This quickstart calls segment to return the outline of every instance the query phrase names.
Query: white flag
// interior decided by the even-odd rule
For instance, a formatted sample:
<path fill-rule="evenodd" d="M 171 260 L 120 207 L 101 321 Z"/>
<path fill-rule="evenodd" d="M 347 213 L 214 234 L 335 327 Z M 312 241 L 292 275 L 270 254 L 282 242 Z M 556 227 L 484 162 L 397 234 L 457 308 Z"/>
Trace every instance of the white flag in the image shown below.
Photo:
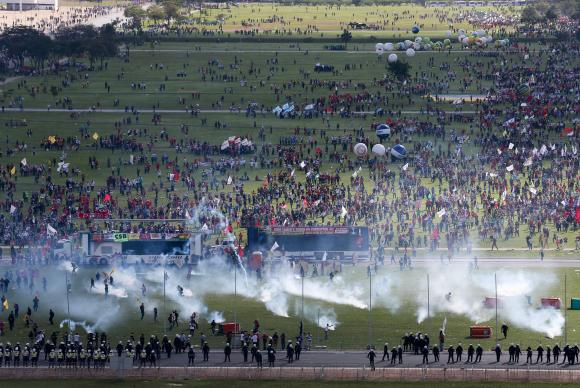
<path fill-rule="evenodd" d="M 306 165 L 306 164 L 303 160 L 300 164 L 300 168 L 304 169 Z"/>
<path fill-rule="evenodd" d="M 28 165 L 27 164 L 27 162 L 26 158 L 23 158 L 20 163 L 24 166 Z"/>
<path fill-rule="evenodd" d="M 555 144 L 551 144 L 550 146 L 551 150 L 555 150 L 556 149 L 556 145 Z"/>
<path fill-rule="evenodd" d="M 134 163 L 134 156 L 132 153 L 129 158 L 129 162 L 132 166 Z"/>
<path fill-rule="evenodd" d="M 496 177 L 499 175 L 495 173 L 489 173 L 489 176 L 492 178 Z"/>
<path fill-rule="evenodd" d="M 50 224 L 47 224 L 47 234 L 51 236 L 55 235 L 57 234 L 57 230 L 53 228 Z"/>
<path fill-rule="evenodd" d="M 273 252 L 277 249 L 279 248 L 279 246 L 277 242 L 274 242 L 273 246 L 271 247 L 270 251 Z"/>
<path fill-rule="evenodd" d="M 502 153 L 502 152 L 498 147 L 497 151 L 500 156 Z"/>
<path fill-rule="evenodd" d="M 531 156 L 530 158 L 527 158 L 525 162 L 522 164 L 525 166 L 531 166 L 533 164 L 533 160 Z"/>
<path fill-rule="evenodd" d="M 446 211 L 444 207 L 443 209 L 441 209 L 438 213 L 437 211 L 437 216 L 441 218 L 442 217 L 446 214 Z"/>
<path fill-rule="evenodd" d="M 208 226 L 206 226 L 208 225 L 204 223 L 204 224 L 201 229 L 201 231 L 205 231 L 204 232 L 209 230 Z"/>
<path fill-rule="evenodd" d="M 576 155 L 577 154 L 577 150 L 575 146 L 572 146 L 572 151 L 573 155 Z"/>
<path fill-rule="evenodd" d="M 513 149 L 514 145 L 513 143 L 509 143 L 508 149 L 511 150 Z"/>
<path fill-rule="evenodd" d="M 290 176 L 293 177 L 295 173 L 295 171 L 296 170 L 292 169 Z"/>
<path fill-rule="evenodd" d="M 325 251 L 322 258 L 322 261 L 327 261 L 327 252 Z"/>
<path fill-rule="evenodd" d="M 186 208 L 186 212 L 185 215 L 187 219 L 191 219 L 190 215 L 187 209 Z"/>
<path fill-rule="evenodd" d="M 519 151 L 517 147 L 515 150 L 515 154 L 518 155 L 519 155 Z"/>
<path fill-rule="evenodd" d="M 232 178 L 233 177 L 229 176 L 227 182 L 228 185 L 231 185 L 232 183 Z"/>
<path fill-rule="evenodd" d="M 542 146 L 539 152 L 540 152 L 541 155 L 543 155 L 547 153 L 547 149 L 546 145 L 542 145 Z"/>
<path fill-rule="evenodd" d="M 536 195 L 537 194 L 537 190 L 535 188 L 531 187 L 530 186 L 529 190 L 532 194 Z"/>
<path fill-rule="evenodd" d="M 10 214 L 14 214 L 16 212 L 17 208 L 13 205 L 11 205 L 10 208 Z"/>
<path fill-rule="evenodd" d="M 409 164 L 407 162 L 403 167 L 402 165 L 402 170 L 405 171 L 408 169 Z"/>
<path fill-rule="evenodd" d="M 508 166 L 507 165 L 506 169 L 509 173 L 510 172 L 514 170 L 514 166 L 512 165 Z"/>
<path fill-rule="evenodd" d="M 342 206 L 341 217 L 344 218 L 348 213 L 344 206 Z"/>

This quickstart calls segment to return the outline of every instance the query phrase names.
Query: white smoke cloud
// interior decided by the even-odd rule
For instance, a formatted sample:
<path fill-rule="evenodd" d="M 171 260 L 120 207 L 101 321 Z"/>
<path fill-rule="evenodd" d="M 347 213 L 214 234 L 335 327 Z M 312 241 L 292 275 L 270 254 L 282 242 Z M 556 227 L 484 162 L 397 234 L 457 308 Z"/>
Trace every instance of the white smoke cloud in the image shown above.
<path fill-rule="evenodd" d="M 541 291 L 548 289 L 558 282 L 556 276 L 549 272 L 538 273 L 533 271 L 511 269 L 497 271 L 497 289 L 499 302 L 498 309 L 498 316 L 501 320 L 505 320 L 516 326 L 545 334 L 550 337 L 558 336 L 562 334 L 564 318 L 560 310 L 538 308 Z M 469 271 L 465 265 L 453 265 L 434 267 L 428 269 L 430 277 L 430 313 L 450 313 L 466 316 L 475 323 L 479 323 L 490 320 L 495 316 L 495 308 L 486 307 L 484 301 L 486 297 L 495 298 L 495 284 L 494 273 L 482 270 L 474 271 Z M 416 294 L 417 309 L 416 314 L 418 323 L 422 322 L 427 316 L 427 303 L 426 292 Z M 536 302 L 529 305 L 528 298 Z"/>

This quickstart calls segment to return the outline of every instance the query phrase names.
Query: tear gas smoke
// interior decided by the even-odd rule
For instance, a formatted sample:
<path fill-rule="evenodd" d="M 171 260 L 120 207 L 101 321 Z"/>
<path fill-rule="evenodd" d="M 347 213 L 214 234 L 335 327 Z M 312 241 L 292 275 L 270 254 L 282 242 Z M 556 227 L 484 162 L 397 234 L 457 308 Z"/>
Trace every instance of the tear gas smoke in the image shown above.
<path fill-rule="evenodd" d="M 329 330 L 335 330 L 340 323 L 338 322 L 337 315 L 334 309 L 330 307 L 325 307 L 319 304 L 304 303 L 304 316 L 305 320 L 315 324 L 321 328 L 326 328 L 327 324 L 329 325 Z M 296 300 L 295 303 L 295 315 L 300 316 L 302 312 L 302 307 L 300 301 Z"/>
<path fill-rule="evenodd" d="M 535 306 L 529 305 L 527 296 L 535 295 L 536 300 L 543 295 L 538 292 L 549 288 L 557 283 L 557 278 L 553 274 L 544 272 L 540 273 L 522 270 L 509 269 L 497 271 L 497 289 L 499 302 L 498 315 L 501 320 L 506 320 L 516 326 L 545 334 L 550 337 L 558 336 L 562 334 L 564 318 L 560 310 L 550 309 L 539 309 Z M 495 284 L 494 273 L 480 270 L 471 272 L 465 265 L 451 265 L 428 268 L 431 280 L 430 295 L 430 305 L 431 313 L 450 313 L 467 316 L 475 323 L 479 323 L 490 320 L 495 317 L 495 308 L 487 308 L 484 303 L 485 297 L 495 297 Z M 418 307 L 416 313 L 418 323 L 422 322 L 427 316 L 427 299 L 425 293 L 416 293 L 416 300 Z"/>

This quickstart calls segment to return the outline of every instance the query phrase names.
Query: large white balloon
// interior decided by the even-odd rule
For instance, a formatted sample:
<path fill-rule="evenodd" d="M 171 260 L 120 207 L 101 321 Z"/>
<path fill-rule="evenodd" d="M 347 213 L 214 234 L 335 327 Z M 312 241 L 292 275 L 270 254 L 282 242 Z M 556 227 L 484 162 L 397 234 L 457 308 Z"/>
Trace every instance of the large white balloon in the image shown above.
<path fill-rule="evenodd" d="M 408 48 L 406 51 L 406 55 L 409 57 L 413 57 L 415 54 L 415 50 L 411 48 Z"/>
<path fill-rule="evenodd" d="M 412 46 L 413 42 L 410 40 L 405 40 L 404 43 L 406 48 L 408 48 Z"/>
<path fill-rule="evenodd" d="M 383 47 L 384 47 L 384 50 L 388 51 L 392 51 L 394 47 L 393 43 L 385 43 Z"/>
<path fill-rule="evenodd" d="M 362 157 L 366 155 L 368 151 L 367 148 L 367 146 L 363 143 L 356 143 L 353 149 L 355 154 L 360 157 Z"/>
<path fill-rule="evenodd" d="M 397 54 L 396 54 L 393 53 L 388 56 L 388 62 L 392 63 L 397 62 L 398 58 Z"/>
<path fill-rule="evenodd" d="M 450 38 L 452 36 L 452 32 L 451 30 L 447 30 L 445 35 L 446 35 L 447 38 Z"/>
<path fill-rule="evenodd" d="M 386 150 L 384 146 L 381 144 L 375 144 L 372 148 L 372 152 L 377 155 L 382 156 L 386 154 Z"/>
<path fill-rule="evenodd" d="M 415 50 L 420 50 L 421 48 L 421 43 L 415 42 L 412 47 Z"/>
<path fill-rule="evenodd" d="M 375 51 L 379 52 L 380 51 L 382 52 L 384 48 L 384 45 L 381 43 L 377 43 L 375 46 Z"/>

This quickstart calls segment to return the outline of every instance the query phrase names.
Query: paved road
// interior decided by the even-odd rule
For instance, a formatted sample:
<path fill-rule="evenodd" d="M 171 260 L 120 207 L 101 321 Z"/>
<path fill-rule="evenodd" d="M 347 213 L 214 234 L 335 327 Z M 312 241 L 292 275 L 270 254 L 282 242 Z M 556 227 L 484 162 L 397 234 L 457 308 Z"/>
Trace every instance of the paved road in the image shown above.
<path fill-rule="evenodd" d="M 580 365 L 561 365 L 562 357 L 560 357 L 559 364 L 547 364 L 543 362 L 536 364 L 536 355 L 534 351 L 533 364 L 525 364 L 525 355 L 520 357 L 520 364 L 514 364 L 508 363 L 509 356 L 504 353 L 499 363 L 496 360 L 495 353 L 485 351 L 481 363 L 469 363 L 465 361 L 467 357 L 465 351 L 461 362 L 447 363 L 448 353 L 441 353 L 439 362 L 434 362 L 433 354 L 429 354 L 429 364 L 422 364 L 422 356 L 417 356 L 410 353 L 403 354 L 403 364 L 396 363 L 392 365 L 390 361 L 382 361 L 382 349 L 377 352 L 376 368 L 423 368 L 443 368 L 516 369 L 525 369 L 529 368 L 538 369 L 567 370 L 571 368 L 580 370 Z M 275 366 L 282 367 L 331 367 L 358 368 L 369 367 L 369 362 L 366 356 L 368 352 L 356 351 L 303 351 L 299 360 L 290 363 L 284 358 L 285 353 L 279 349 Z M 210 362 L 203 362 L 201 351 L 196 350 L 195 367 L 256 367 L 255 363 L 248 362 L 244 363 L 243 358 L 239 350 L 233 350 L 231 357 L 231 362 L 224 362 L 224 356 L 222 350 L 214 349 L 210 354 Z M 187 354 L 173 354 L 169 360 L 163 354 L 161 361 L 156 364 L 162 367 L 177 367 L 188 366 Z M 118 358 L 114 355 L 108 367 L 118 369 L 127 369 L 139 367 L 139 362 L 134 363 L 125 357 Z M 262 350 L 264 367 L 268 365 L 266 352 Z M 48 363 L 41 361 L 38 366 L 45 369 Z"/>

